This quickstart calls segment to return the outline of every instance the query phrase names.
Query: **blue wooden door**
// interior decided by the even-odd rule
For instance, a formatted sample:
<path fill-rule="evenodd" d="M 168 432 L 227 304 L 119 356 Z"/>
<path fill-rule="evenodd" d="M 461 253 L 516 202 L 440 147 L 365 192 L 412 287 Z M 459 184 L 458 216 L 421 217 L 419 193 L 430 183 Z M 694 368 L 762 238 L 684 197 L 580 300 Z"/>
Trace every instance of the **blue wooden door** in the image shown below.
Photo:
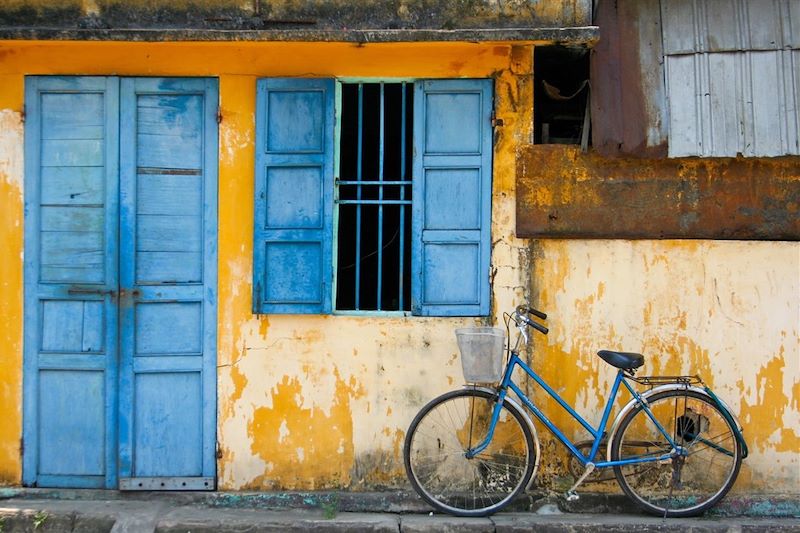
<path fill-rule="evenodd" d="M 217 86 L 214 80 L 191 80 L 30 77 L 26 84 L 26 158 L 24 432 L 23 483 L 37 486 L 169 489 L 174 488 L 214 489 L 216 277 L 216 222 Z"/>
<path fill-rule="evenodd" d="M 116 443 L 117 339 L 117 286 L 118 166 L 117 149 L 118 85 L 113 78 L 28 78 L 26 85 L 27 120 L 25 134 L 26 169 L 25 204 L 25 291 L 23 484 L 55 487 L 116 487 Z"/>
<path fill-rule="evenodd" d="M 120 309 L 121 338 L 120 421 L 120 488 L 125 489 L 213 489 L 215 468 L 216 346 L 216 127 L 217 93 L 216 80 L 139 79 L 121 80 Z"/>

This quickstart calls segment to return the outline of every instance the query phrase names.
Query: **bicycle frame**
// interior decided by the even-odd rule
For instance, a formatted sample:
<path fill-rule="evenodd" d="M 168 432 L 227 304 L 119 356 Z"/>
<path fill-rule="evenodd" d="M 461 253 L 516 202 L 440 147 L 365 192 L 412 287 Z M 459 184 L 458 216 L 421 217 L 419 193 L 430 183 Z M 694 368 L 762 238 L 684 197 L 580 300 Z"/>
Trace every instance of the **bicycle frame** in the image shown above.
<path fill-rule="evenodd" d="M 487 438 L 477 446 L 467 451 L 467 457 L 474 457 L 486 448 L 492 440 L 503 402 L 510 388 L 521 401 L 585 467 L 589 465 L 597 453 L 601 444 L 612 408 L 621 384 L 629 391 L 635 402 L 640 404 L 649 418 L 671 446 L 671 452 L 654 456 L 643 456 L 620 460 L 601 461 L 593 464 L 596 469 L 631 464 L 638 464 L 668 460 L 681 452 L 681 447 L 676 444 L 672 437 L 656 419 L 641 396 L 626 380 L 623 370 L 618 370 L 610 395 L 605 405 L 599 426 L 595 429 L 554 390 L 520 358 L 516 350 L 512 350 L 499 391 L 498 400 L 493 412 Z M 570 439 L 563 434 L 559 429 L 527 396 L 513 381 L 512 376 L 517 365 L 560 405 L 593 436 L 594 440 L 590 453 L 585 457 Z"/>

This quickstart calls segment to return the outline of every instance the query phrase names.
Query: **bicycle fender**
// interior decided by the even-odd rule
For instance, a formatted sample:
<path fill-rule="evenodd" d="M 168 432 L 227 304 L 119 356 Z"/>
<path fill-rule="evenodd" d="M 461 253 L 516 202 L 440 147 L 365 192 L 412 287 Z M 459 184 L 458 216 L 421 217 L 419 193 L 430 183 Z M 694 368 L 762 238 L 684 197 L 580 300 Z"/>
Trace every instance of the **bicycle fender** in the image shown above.
<path fill-rule="evenodd" d="M 729 423 L 732 422 L 736 431 L 736 437 L 742 449 L 742 459 L 747 458 L 749 451 L 748 447 L 743 435 L 743 428 L 726 403 L 717 396 L 707 385 L 704 389 L 708 395 L 715 401 L 718 407 L 722 412 L 723 416 L 727 418 Z"/>
<path fill-rule="evenodd" d="M 668 383 L 670 384 L 661 385 L 653 388 L 640 394 L 641 398 L 646 401 L 652 395 L 662 392 L 675 390 L 696 392 L 709 398 L 712 402 L 717 403 L 712 396 L 709 395 L 705 389 L 694 386 L 689 386 L 676 383 Z M 623 418 L 639 404 L 633 397 L 620 411 L 615 417 L 608 435 L 607 457 L 607 461 L 611 461 L 611 452 L 612 448 L 611 444 L 614 440 L 620 423 Z M 735 422 L 738 426 L 738 421 Z"/>
<path fill-rule="evenodd" d="M 507 394 L 505 400 L 511 408 L 519 412 L 530 430 L 533 438 L 536 456 L 533 471 L 527 488 L 535 481 L 540 462 L 541 454 L 540 445 L 537 430 L 527 412 L 514 398 Z M 478 390 L 486 392 L 496 396 L 498 393 L 497 389 L 482 387 L 469 386 L 468 388 L 472 390 Z"/>

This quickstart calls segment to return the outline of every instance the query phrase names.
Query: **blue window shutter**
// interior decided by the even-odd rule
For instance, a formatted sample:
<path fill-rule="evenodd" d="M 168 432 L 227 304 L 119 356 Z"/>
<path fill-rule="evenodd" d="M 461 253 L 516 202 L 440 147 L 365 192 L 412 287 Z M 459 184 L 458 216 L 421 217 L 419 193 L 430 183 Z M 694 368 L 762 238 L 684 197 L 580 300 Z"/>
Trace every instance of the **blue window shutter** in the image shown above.
<path fill-rule="evenodd" d="M 427 316 L 479 316 L 488 314 L 490 299 L 489 279 L 490 253 L 492 143 L 491 121 L 493 80 L 427 80 L 415 84 L 412 256 L 412 314 Z"/>
<path fill-rule="evenodd" d="M 296 314 L 330 313 L 331 309 L 333 180 L 334 168 L 334 115 L 335 87 L 333 79 L 260 79 L 258 83 L 256 119 L 256 166 L 254 252 L 253 305 L 255 313 Z"/>

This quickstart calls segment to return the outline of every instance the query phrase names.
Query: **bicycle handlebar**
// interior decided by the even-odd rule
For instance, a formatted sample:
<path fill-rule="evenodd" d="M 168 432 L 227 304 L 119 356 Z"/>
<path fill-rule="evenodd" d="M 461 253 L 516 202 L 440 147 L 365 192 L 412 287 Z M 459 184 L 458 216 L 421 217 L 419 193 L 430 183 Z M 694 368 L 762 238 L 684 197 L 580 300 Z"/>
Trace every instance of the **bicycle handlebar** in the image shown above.
<path fill-rule="evenodd" d="M 533 308 L 521 305 L 517 307 L 517 312 L 521 314 L 527 313 L 535 316 L 540 319 L 544 320 L 548 319 L 546 313 L 545 313 Z"/>
<path fill-rule="evenodd" d="M 535 309 L 524 306 L 518 306 L 516 310 L 515 316 L 519 318 L 523 322 L 540 332 L 547 335 L 550 329 L 532 320 L 526 316 L 526 313 L 531 314 L 543 320 L 547 318 L 546 314 Z"/>

